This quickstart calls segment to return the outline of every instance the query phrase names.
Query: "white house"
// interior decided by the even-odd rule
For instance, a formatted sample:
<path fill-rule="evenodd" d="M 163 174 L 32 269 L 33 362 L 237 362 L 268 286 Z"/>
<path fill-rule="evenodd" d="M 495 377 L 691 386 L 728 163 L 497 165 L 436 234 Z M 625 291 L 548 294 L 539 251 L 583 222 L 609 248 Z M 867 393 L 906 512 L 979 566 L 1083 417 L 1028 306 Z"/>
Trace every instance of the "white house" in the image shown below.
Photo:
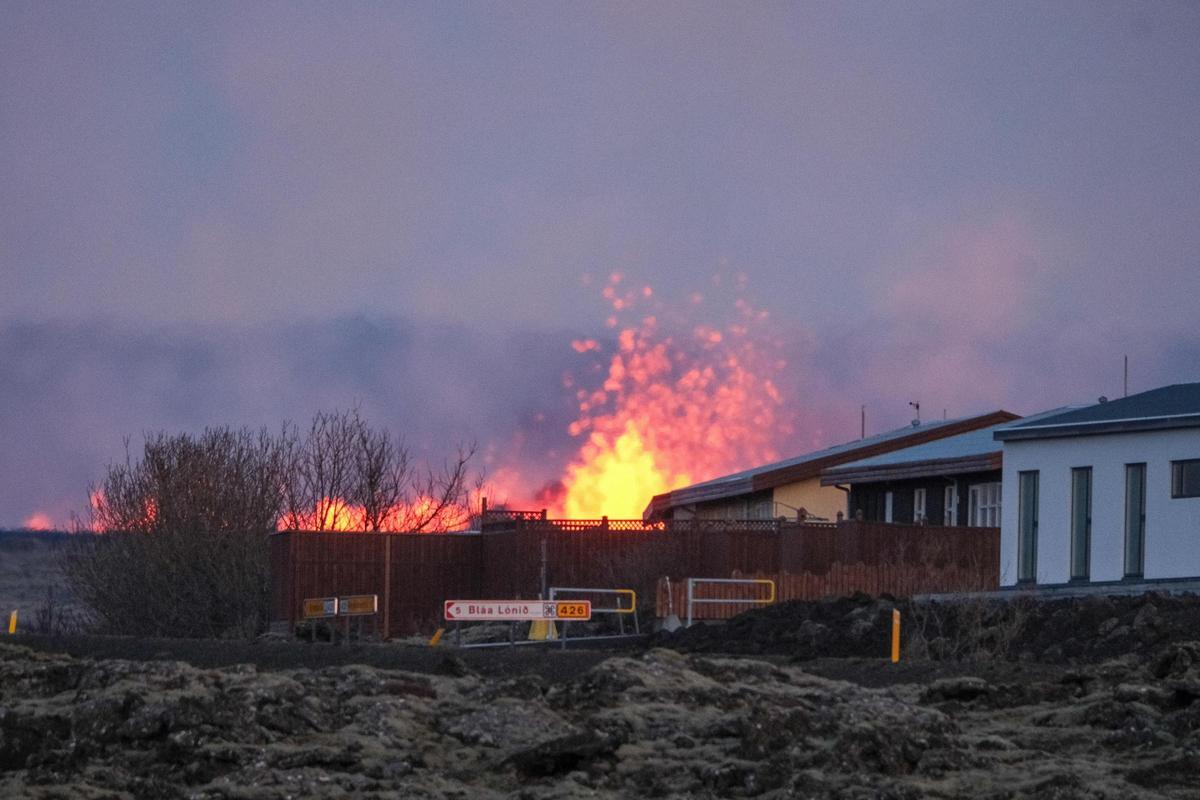
<path fill-rule="evenodd" d="M 1001 585 L 1087 583 L 1200 577 L 1200 383 L 1179 384 L 1005 426 L 993 435 L 1003 443 L 1001 538 Z"/>

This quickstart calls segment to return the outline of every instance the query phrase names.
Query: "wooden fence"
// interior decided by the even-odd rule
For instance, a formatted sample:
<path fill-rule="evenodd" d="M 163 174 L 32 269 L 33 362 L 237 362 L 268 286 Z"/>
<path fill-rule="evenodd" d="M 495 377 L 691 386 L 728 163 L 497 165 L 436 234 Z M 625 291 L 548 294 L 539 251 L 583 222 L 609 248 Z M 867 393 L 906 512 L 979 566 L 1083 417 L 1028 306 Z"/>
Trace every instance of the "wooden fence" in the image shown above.
<path fill-rule="evenodd" d="M 940 592 L 997 590 L 999 581 L 984 574 L 976 567 L 952 563 L 939 566 L 924 566 L 893 564 L 834 563 L 825 574 L 801 573 L 733 573 L 725 577 L 747 579 L 772 579 L 776 585 L 776 603 L 791 600 L 816 600 L 828 597 L 846 596 L 859 591 L 878 596 L 885 593 L 900 596 Z M 659 580 L 656 590 L 656 611 L 660 618 L 672 613 L 683 619 L 687 616 L 687 581 L 674 581 L 664 578 Z M 702 584 L 695 587 L 694 597 L 709 600 L 729 599 L 744 600 L 764 597 L 763 586 L 732 584 Z M 695 603 L 692 610 L 692 619 L 728 619 L 755 606 L 741 603 Z"/>
<path fill-rule="evenodd" d="M 383 629 L 388 637 L 430 630 L 441 624 L 441 608 L 446 599 L 534 599 L 544 586 L 563 585 L 637 589 L 644 604 L 664 576 L 677 583 L 689 577 L 727 578 L 736 574 L 781 576 L 780 597 L 812 597 L 856 591 L 903 593 L 960 589 L 963 585 L 995 589 L 999 573 L 999 530 L 992 528 L 946 528 L 853 522 L 814 525 L 769 521 L 680 521 L 649 526 L 633 521 L 509 519 L 483 526 L 483 532 L 428 534 L 285 532 L 271 538 L 273 617 L 295 624 L 303 598 L 355 594 L 379 594 Z M 706 615 L 725 607 L 712 605 Z"/>

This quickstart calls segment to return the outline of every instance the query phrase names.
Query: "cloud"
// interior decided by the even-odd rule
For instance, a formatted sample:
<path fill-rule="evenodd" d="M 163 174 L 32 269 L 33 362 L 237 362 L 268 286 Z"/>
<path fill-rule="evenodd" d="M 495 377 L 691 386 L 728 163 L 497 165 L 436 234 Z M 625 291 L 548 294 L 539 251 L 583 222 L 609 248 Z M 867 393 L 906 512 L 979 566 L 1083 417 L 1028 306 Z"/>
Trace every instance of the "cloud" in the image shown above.
<path fill-rule="evenodd" d="M 105 464 L 123 458 L 123 437 L 132 437 L 134 450 L 143 431 L 197 431 L 210 424 L 276 428 L 286 419 L 304 424 L 315 410 L 360 406 L 369 421 L 403 435 L 417 455 L 438 461 L 460 442 L 476 441 L 509 464 L 535 463 L 534 476 L 555 477 L 557 465 L 569 455 L 565 432 L 574 408 L 552 390 L 575 361 L 568 332 L 554 338 L 531 332 L 502 335 L 450 325 L 431 327 L 402 320 L 356 317 L 284 326 L 211 327 L 179 325 L 142 328 L 120 323 L 11 323 L 0 326 L 0 438 L 6 445 L 0 456 L 0 526 L 16 524 L 35 512 L 49 513 L 59 523 L 85 503 L 87 485 L 100 477 Z"/>

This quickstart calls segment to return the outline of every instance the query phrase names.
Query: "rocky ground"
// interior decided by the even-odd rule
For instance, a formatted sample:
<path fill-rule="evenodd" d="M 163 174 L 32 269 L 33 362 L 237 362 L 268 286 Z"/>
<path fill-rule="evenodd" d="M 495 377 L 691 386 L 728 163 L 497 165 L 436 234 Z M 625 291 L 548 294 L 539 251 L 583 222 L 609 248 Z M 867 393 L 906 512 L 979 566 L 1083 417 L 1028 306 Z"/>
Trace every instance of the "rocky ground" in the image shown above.
<path fill-rule="evenodd" d="M 648 648 L 619 653 L 494 652 L 394 648 L 396 654 L 363 658 L 404 668 L 337 663 L 293 669 L 279 663 L 200 667 L 177 660 L 91 659 L 0 644 L 0 797 L 90 798 L 479 797 L 544 798 L 592 797 L 1035 798 L 1200 798 L 1200 627 L 1187 625 L 1200 610 L 1200 600 L 1150 596 L 1134 600 L 1059 601 L 1020 609 L 964 605 L 925 620 L 912 645 L 926 654 L 895 665 L 842 648 L 878 650 L 893 601 L 860 597 L 830 603 L 786 604 L 745 615 L 730 624 L 656 638 Z M 299 653 L 334 653 L 339 648 L 293 644 Z M 921 609 L 906 606 L 916 636 Z M 968 629 L 987 619 L 993 631 Z"/>

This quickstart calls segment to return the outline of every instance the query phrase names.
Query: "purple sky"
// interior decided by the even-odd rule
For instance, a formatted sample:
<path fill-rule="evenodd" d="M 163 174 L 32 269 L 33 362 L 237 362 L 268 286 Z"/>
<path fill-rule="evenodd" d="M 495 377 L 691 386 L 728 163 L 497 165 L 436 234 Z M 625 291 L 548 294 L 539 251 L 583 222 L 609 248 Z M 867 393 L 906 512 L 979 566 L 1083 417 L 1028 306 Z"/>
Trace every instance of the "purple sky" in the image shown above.
<path fill-rule="evenodd" d="M 268 424 L 355 402 L 428 453 L 462 437 L 513 453 L 553 478 L 575 446 L 564 430 L 574 414 L 560 375 L 579 363 L 571 338 L 605 336 L 606 307 L 580 277 L 620 271 L 667 299 L 717 292 L 711 276 L 745 273 L 753 302 L 770 310 L 791 355 L 785 395 L 799 421 L 783 452 L 857 436 L 860 403 L 874 431 L 906 422 L 910 398 L 938 417 L 1004 407 L 1020 413 L 1121 393 L 1121 355 L 1131 356 L 1131 391 L 1200 377 L 1200 13 L 1197 3 L 813 4 L 447 4 L 393 6 L 7 3 L 0 16 L 0 527 L 19 524 L 33 511 L 79 508 L 105 463 L 123 456 L 122 437 L 151 429 L 194 430 L 207 424 Z"/>

